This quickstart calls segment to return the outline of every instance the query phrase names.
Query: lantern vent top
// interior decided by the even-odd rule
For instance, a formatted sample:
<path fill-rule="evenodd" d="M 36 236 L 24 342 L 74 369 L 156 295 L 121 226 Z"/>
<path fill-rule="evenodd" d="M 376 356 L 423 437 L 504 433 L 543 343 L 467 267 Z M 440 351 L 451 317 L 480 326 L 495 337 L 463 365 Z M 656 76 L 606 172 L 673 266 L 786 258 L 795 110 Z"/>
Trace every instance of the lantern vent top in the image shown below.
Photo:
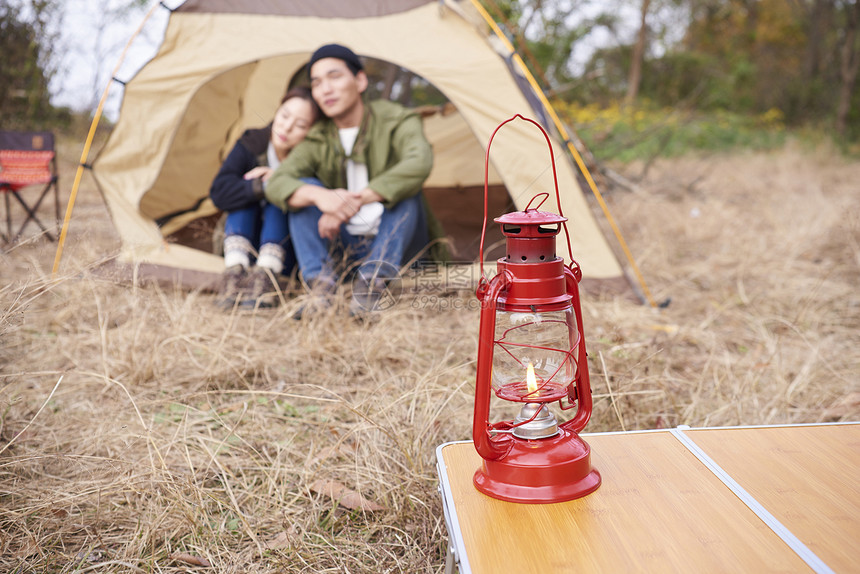
<path fill-rule="evenodd" d="M 560 225 L 567 221 L 567 217 L 551 212 L 539 211 L 539 209 L 549 196 L 546 192 L 535 195 L 523 211 L 509 212 L 493 220 L 501 225 L 504 236 L 513 236 L 539 237 L 543 236 L 556 235 L 560 232 Z M 531 209 L 531 205 L 537 201 L 537 206 Z"/>
<path fill-rule="evenodd" d="M 532 209 L 530 210 L 506 213 L 493 220 L 501 225 L 534 226 L 559 224 L 567 221 L 567 218 L 554 213 Z"/>

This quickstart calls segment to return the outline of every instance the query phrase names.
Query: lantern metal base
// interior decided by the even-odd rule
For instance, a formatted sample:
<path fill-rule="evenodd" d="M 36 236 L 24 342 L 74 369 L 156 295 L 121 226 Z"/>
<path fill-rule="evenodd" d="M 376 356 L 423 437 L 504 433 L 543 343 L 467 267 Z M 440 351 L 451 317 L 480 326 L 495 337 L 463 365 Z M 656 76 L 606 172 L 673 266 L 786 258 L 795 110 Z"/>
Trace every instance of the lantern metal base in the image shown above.
<path fill-rule="evenodd" d="M 473 481 L 477 489 L 490 497 L 510 502 L 538 504 L 563 502 L 588 495 L 600 486 L 601 480 L 599 472 L 590 465 L 590 446 L 574 432 L 563 429 L 554 437 L 536 440 L 514 439 L 510 453 L 498 460 L 484 460 L 481 468 L 476 471 Z"/>

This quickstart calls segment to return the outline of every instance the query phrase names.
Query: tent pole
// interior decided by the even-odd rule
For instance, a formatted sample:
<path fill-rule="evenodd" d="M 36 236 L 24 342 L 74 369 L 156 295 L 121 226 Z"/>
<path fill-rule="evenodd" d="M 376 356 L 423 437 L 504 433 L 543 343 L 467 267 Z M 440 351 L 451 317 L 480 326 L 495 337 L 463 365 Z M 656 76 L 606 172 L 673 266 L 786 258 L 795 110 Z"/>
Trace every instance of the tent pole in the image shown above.
<path fill-rule="evenodd" d="M 518 51 L 522 52 L 526 56 L 536 72 L 537 78 L 542 81 L 544 86 L 552 93 L 552 89 L 540 64 L 529 49 L 522 34 L 517 26 L 509 21 L 500 8 L 495 0 L 484 0 L 493 12 L 504 24 L 509 29 L 510 29 L 516 40 Z"/>
<path fill-rule="evenodd" d="M 583 160 L 573 143 L 566 129 L 542 90 L 514 47 L 506 37 L 493 19 L 478 0 L 471 0 L 473 5 L 493 31 L 497 38 L 503 42 L 541 102 L 544 108 L 552 119 L 556 127 L 598 202 L 620 245 L 636 277 L 649 304 L 655 308 L 659 307 L 652 297 L 648 287 L 622 234 Z"/>
<path fill-rule="evenodd" d="M 58 244 L 52 270 L 52 280 L 56 279 L 57 274 L 62 256 L 64 244 L 77 194 L 97 127 L 114 78 L 123 62 L 130 47 L 156 9 L 162 4 L 156 2 L 150 9 L 135 32 L 131 37 L 123 50 L 118 61 L 104 90 L 91 123 L 74 180 L 65 214 L 62 228 L 58 240 Z"/>

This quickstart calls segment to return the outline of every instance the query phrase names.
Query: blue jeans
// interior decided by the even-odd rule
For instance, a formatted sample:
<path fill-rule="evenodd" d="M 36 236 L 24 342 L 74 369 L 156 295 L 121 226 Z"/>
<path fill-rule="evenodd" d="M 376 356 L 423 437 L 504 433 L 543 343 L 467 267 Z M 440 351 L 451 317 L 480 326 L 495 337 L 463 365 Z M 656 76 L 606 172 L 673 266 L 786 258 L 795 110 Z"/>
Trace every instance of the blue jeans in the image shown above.
<path fill-rule="evenodd" d="M 386 207 L 382 215 L 377 236 L 352 235 L 345 230 L 346 225 L 341 226 L 339 236 L 333 241 L 320 237 L 317 224 L 322 214 L 317 207 L 311 206 L 289 213 L 289 222 L 298 265 L 304 279 L 308 282 L 321 275 L 335 279 L 339 274 L 335 266 L 335 256 L 342 258 L 346 264 L 359 261 L 375 264 L 380 269 L 380 273 L 387 276 L 385 270 L 399 270 L 404 263 L 417 255 L 429 242 L 428 232 L 422 193 L 399 202 L 392 208 Z"/>
<path fill-rule="evenodd" d="M 278 207 L 265 201 L 261 201 L 245 208 L 228 212 L 225 223 L 225 236 L 234 235 L 240 235 L 248 239 L 257 251 L 263 244 L 272 243 L 284 246 L 285 256 L 283 274 L 288 275 L 296 265 L 296 258 L 291 239 L 288 216 Z"/>

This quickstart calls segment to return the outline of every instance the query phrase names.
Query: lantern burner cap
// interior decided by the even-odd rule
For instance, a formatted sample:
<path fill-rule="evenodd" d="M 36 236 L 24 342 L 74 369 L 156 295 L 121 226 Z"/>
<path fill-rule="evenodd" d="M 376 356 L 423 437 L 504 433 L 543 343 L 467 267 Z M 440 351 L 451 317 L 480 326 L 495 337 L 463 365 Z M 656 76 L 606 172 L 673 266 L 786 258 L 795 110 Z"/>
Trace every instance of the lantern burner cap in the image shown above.
<path fill-rule="evenodd" d="M 525 403 L 514 421 L 515 425 L 512 432 L 513 436 L 523 439 L 539 439 L 552 437 L 559 433 L 558 424 L 555 417 L 543 403 Z"/>

